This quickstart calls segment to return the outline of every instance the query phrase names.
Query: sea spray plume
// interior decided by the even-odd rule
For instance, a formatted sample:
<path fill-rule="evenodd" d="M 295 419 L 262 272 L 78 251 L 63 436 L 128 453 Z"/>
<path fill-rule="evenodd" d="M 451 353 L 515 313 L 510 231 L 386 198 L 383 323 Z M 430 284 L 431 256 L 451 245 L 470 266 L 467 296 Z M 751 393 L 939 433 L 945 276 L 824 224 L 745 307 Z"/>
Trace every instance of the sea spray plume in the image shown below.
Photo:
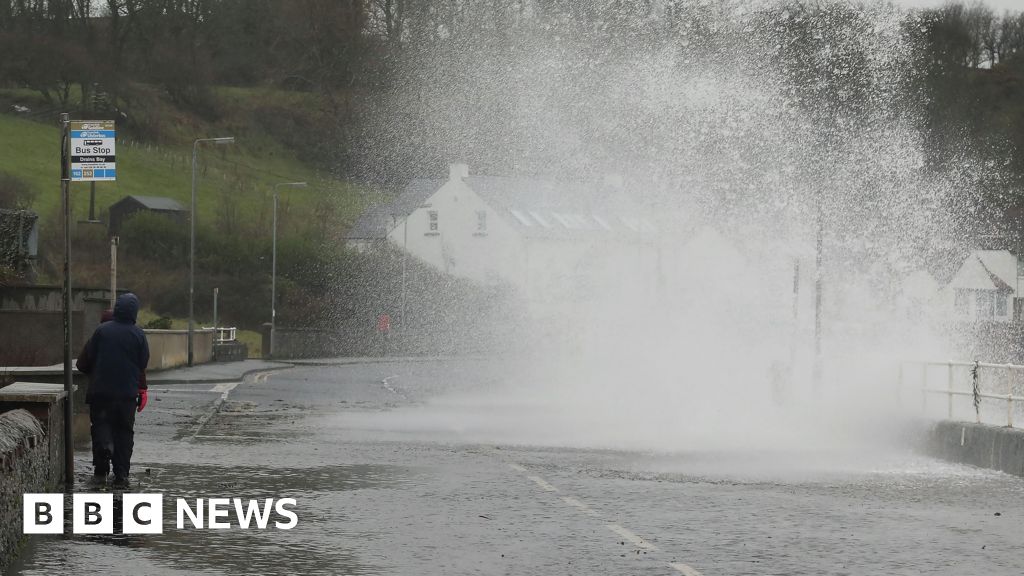
<path fill-rule="evenodd" d="M 374 156 L 417 176 L 437 170 L 451 160 L 466 160 L 474 173 L 595 182 L 605 173 L 621 174 L 623 194 L 652 216 L 657 233 L 636 251 L 657 263 L 645 272 L 627 272 L 611 258 L 592 257 L 569 270 L 563 304 L 548 307 L 518 334 L 537 354 L 510 378 L 520 394 L 544 405 L 551 441 L 675 448 L 762 441 L 806 442 L 805 429 L 834 430 L 814 435 L 814 443 L 872 429 L 891 406 L 878 400 L 892 387 L 897 359 L 945 354 L 941 337 L 925 321 L 907 322 L 900 309 L 903 278 L 926 267 L 938 247 L 955 246 L 960 239 L 950 207 L 978 166 L 930 166 L 912 89 L 913 17 L 886 2 L 668 2 L 626 7 L 618 3 L 528 3 L 500 26 L 451 26 L 409 54 L 390 99 L 382 105 L 402 117 L 370 127 L 389 138 L 401 131 L 403 149 L 384 148 Z M 821 274 L 824 381 L 816 392 L 812 385 L 815 275 Z M 533 321 L 564 328 L 549 339 L 528 327 Z M 596 242 L 580 252 L 592 255 L 613 250 Z M 487 19 L 467 4 L 463 22 Z M 787 405 L 777 407 L 776 379 L 786 391 Z M 821 268 L 815 268 L 819 229 Z"/>

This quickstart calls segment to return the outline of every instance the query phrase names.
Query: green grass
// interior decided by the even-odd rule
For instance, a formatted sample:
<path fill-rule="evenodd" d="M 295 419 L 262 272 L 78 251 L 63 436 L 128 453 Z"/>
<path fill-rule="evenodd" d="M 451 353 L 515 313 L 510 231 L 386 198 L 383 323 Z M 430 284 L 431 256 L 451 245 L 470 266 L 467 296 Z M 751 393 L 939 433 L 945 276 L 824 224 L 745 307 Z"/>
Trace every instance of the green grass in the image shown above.
<path fill-rule="evenodd" d="M 256 152 L 248 147 L 240 136 L 235 145 L 201 147 L 197 199 L 199 219 L 214 217 L 229 203 L 237 204 L 240 221 L 245 222 L 257 217 L 266 219 L 273 183 L 288 181 L 306 181 L 310 185 L 305 189 L 284 189 L 290 205 L 301 212 L 312 213 L 324 197 L 328 198 L 341 221 L 351 221 L 363 207 L 362 195 L 352 185 L 323 174 L 303 164 L 287 151 L 262 137 Z M 117 149 L 118 181 L 96 183 L 96 210 L 101 214 L 113 203 L 130 194 L 171 197 L 188 207 L 191 193 L 191 146 L 163 148 L 145 144 L 119 141 Z M 33 208 L 45 220 L 60 209 L 59 155 L 59 129 L 54 126 L 0 114 L 0 169 L 26 181 L 37 194 Z M 87 216 L 90 184 L 86 183 L 71 183 L 72 204 L 76 220 Z"/>

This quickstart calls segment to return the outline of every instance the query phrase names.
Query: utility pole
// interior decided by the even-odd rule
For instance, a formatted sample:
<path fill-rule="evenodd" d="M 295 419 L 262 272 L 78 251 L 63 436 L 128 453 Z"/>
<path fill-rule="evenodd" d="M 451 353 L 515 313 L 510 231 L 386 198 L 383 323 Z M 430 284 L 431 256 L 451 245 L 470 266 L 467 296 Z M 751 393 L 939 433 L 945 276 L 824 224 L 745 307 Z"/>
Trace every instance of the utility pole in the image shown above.
<path fill-rule="evenodd" d="M 822 268 L 824 235 L 824 218 L 820 188 L 815 194 L 817 218 L 815 261 L 815 313 L 814 336 L 814 359 L 812 379 L 812 385 L 815 392 L 820 390 L 822 382 L 822 322 L 823 272 Z"/>
<path fill-rule="evenodd" d="M 307 182 L 286 182 L 275 184 L 273 188 L 273 209 L 272 232 L 272 273 L 271 296 L 271 318 L 270 339 L 269 353 L 272 358 L 275 353 L 276 319 L 276 255 L 279 190 L 280 187 L 287 187 L 306 188 Z"/>
<path fill-rule="evenodd" d="M 403 243 L 402 266 L 401 301 L 400 328 L 404 343 L 407 332 L 406 327 L 407 290 L 407 266 L 408 250 L 407 246 L 408 224 L 408 215 L 406 215 L 403 224 Z"/>
<path fill-rule="evenodd" d="M 189 271 L 189 294 L 188 307 L 189 313 L 187 339 L 187 365 L 190 367 L 194 366 L 194 284 L 195 262 L 195 237 L 197 213 L 196 205 L 197 177 L 197 159 L 199 144 L 206 142 L 211 142 L 218 145 L 235 143 L 234 137 L 221 137 L 219 138 L 203 138 L 194 140 L 192 155 L 192 178 L 190 212 Z"/>
<path fill-rule="evenodd" d="M 64 252 L 63 261 L 63 284 L 62 289 L 64 341 L 63 362 L 65 400 L 64 413 L 65 488 L 69 493 L 74 487 L 74 475 L 73 408 L 74 399 L 73 376 L 71 360 L 72 356 L 72 294 L 70 264 L 71 232 L 71 214 L 70 183 L 71 177 L 69 151 L 69 130 L 70 122 L 68 113 L 60 113 L 61 131 L 61 193 L 63 213 Z"/>

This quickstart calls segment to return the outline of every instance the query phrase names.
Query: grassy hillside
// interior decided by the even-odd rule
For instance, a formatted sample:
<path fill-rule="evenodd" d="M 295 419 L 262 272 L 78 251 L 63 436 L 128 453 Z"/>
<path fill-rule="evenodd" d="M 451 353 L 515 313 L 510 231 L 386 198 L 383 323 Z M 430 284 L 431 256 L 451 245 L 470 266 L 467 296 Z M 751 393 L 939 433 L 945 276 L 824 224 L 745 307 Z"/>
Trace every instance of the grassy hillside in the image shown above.
<path fill-rule="evenodd" d="M 216 88 L 209 93 L 212 110 L 201 113 L 178 106 L 152 87 L 133 85 L 132 120 L 119 123 L 117 149 L 118 181 L 96 183 L 96 216 L 105 221 L 107 207 L 129 194 L 172 197 L 187 208 L 190 200 L 192 139 L 199 137 L 235 136 L 235 145 L 202 145 L 199 156 L 196 312 L 199 318 L 209 317 L 211 288 L 220 287 L 222 322 L 252 329 L 266 320 L 269 312 L 270 242 L 273 185 L 281 182 L 306 181 L 308 188 L 282 188 L 279 228 L 278 315 L 302 323 L 301 311 L 324 315 L 321 299 L 334 282 L 329 276 L 342 255 L 342 234 L 376 194 L 317 168 L 332 165 L 334 154 L 325 135 L 334 129 L 316 96 L 305 93 L 262 88 Z M 23 181 L 34 193 L 32 208 L 40 214 L 40 261 L 36 267 L 39 282 L 59 283 L 62 248 L 60 225 L 59 129 L 39 96 L 21 89 L 0 89 L 0 111 L 15 103 L 32 109 L 33 119 L 0 113 L 0 171 Z M 139 218 L 121 232 L 119 285 L 135 290 L 154 313 L 182 318 L 187 308 L 187 227 L 158 218 Z M 108 278 L 109 250 L 104 227 L 78 224 L 88 216 L 90 183 L 72 183 L 74 276 L 77 285 L 104 285 Z M 255 343 L 255 334 L 245 333 Z"/>
<path fill-rule="evenodd" d="M 265 138 L 259 138 L 259 152 L 240 135 L 235 145 L 201 147 L 197 200 L 200 219 L 215 215 L 227 202 L 239 206 L 239 219 L 265 218 L 273 183 L 298 180 L 310 182 L 308 189 L 288 191 L 290 202 L 298 209 L 312 211 L 327 199 L 342 221 L 355 217 L 362 205 L 360 194 L 346 183 L 317 172 Z M 161 147 L 126 139 L 118 140 L 118 181 L 96 183 L 97 210 L 101 212 L 125 195 L 134 194 L 171 197 L 188 206 L 191 188 L 191 150 L 189 146 Z M 59 168 L 59 129 L 55 126 L 0 114 L 0 169 L 26 181 L 37 194 L 34 208 L 45 220 L 60 207 Z M 76 219 L 87 216 L 89 183 L 74 183 L 71 188 Z"/>

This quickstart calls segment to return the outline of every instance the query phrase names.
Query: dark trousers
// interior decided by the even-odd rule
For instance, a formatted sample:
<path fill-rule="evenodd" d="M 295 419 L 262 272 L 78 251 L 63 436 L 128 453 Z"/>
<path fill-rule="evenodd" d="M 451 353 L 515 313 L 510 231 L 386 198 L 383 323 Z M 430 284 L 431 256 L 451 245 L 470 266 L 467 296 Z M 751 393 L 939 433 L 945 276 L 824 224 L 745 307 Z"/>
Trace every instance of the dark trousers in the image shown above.
<path fill-rule="evenodd" d="M 115 478 L 128 478 L 134 442 L 134 424 L 137 404 L 134 399 L 111 400 L 93 399 L 90 403 L 90 416 L 94 471 L 97 476 L 109 474 L 112 462 Z"/>

